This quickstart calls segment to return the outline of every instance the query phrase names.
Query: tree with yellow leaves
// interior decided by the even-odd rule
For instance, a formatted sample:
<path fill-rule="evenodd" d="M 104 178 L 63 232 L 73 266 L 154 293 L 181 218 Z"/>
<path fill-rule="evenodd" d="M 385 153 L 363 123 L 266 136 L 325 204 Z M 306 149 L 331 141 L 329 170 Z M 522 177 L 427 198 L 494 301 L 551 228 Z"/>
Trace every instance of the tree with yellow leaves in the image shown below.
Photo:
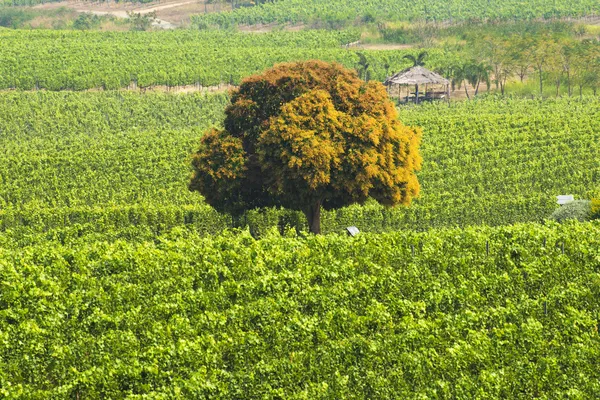
<path fill-rule="evenodd" d="M 232 94 L 231 103 L 225 110 L 224 129 L 213 129 L 205 134 L 192 162 L 193 172 L 189 188 L 202 194 L 208 203 L 221 212 L 239 214 L 251 208 L 277 206 L 301 211 L 305 214 L 311 233 L 320 233 L 320 209 L 335 209 L 372 198 L 384 205 L 408 204 L 420 191 L 415 172 L 420 169 L 421 159 L 418 149 L 421 135 L 420 129 L 404 126 L 398 119 L 398 113 L 380 82 L 363 82 L 354 72 L 338 64 L 318 61 L 278 64 L 264 73 L 247 78 Z"/>

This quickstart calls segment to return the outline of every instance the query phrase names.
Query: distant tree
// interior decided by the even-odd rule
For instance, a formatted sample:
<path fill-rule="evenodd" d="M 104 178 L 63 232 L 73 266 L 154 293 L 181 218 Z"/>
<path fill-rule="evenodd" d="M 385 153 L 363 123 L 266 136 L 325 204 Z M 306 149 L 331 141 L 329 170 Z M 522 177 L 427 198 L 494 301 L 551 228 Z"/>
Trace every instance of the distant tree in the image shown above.
<path fill-rule="evenodd" d="M 359 76 L 359 78 L 361 78 L 367 81 L 369 80 L 370 70 L 369 72 L 370 64 L 364 53 L 360 52 L 358 52 L 356 53 L 359 58 L 356 69 Z"/>
<path fill-rule="evenodd" d="M 223 129 L 212 129 L 203 136 L 200 146 L 192 161 L 193 173 L 189 186 L 190 190 L 200 192 L 208 203 L 219 211 L 238 215 L 249 209 L 276 206 L 301 211 L 305 214 L 311 233 L 320 233 L 320 212 L 322 208 L 335 209 L 372 198 L 384 205 L 408 204 L 420 192 L 415 172 L 420 168 L 421 160 L 418 149 L 421 134 L 419 129 L 404 126 L 397 118 L 398 114 L 383 85 L 378 82 L 364 83 L 354 72 L 338 64 L 318 61 L 279 64 L 262 74 L 246 78 L 232 94 L 231 103 L 226 109 Z"/>
<path fill-rule="evenodd" d="M 138 31 L 146 31 L 151 28 L 152 24 L 156 21 L 157 17 L 156 11 L 151 12 L 142 14 L 143 13 L 136 13 L 127 11 L 127 13 L 131 27 L 131 30 Z"/>
<path fill-rule="evenodd" d="M 572 78 L 574 58 L 575 58 L 577 51 L 578 43 L 574 41 L 570 40 L 563 40 L 560 45 L 559 62 L 559 68 L 562 68 L 562 71 L 566 77 L 567 88 L 568 96 L 572 96 Z M 560 82 L 560 76 L 557 82 L 557 96 L 559 92 Z"/>
<path fill-rule="evenodd" d="M 413 67 L 420 66 L 424 66 L 425 64 L 425 59 L 428 55 L 428 53 L 424 51 L 422 52 L 421 52 L 416 56 L 409 54 L 405 55 L 403 58 L 411 61 L 413 65 L 412 64 Z"/>
<path fill-rule="evenodd" d="M 534 67 L 538 75 L 539 81 L 540 96 L 543 96 L 543 84 L 544 78 L 548 73 L 548 69 L 552 69 L 552 67 L 558 64 L 558 60 L 560 49 L 555 38 L 547 34 L 539 35 L 534 38 L 535 45 L 531 53 Z"/>
<path fill-rule="evenodd" d="M 484 62 L 479 62 L 473 61 L 470 63 L 466 64 L 465 68 L 466 70 L 466 79 L 471 85 L 475 90 L 474 96 L 478 96 L 480 85 L 484 81 L 489 89 L 490 83 L 490 74 L 492 71 L 492 67 Z M 500 80 L 501 87 L 503 87 L 501 78 Z M 498 71 L 502 71 L 501 67 Z"/>
<path fill-rule="evenodd" d="M 100 16 L 90 13 L 80 13 L 73 23 L 73 28 L 79 30 L 88 30 L 96 28 L 100 25 L 101 21 Z"/>
<path fill-rule="evenodd" d="M 450 70 L 450 76 L 452 88 L 454 91 L 456 88 L 461 89 L 464 84 L 464 88 L 467 99 L 470 99 L 470 95 L 468 91 L 467 83 L 470 81 L 472 82 L 474 78 L 473 78 L 471 65 L 467 62 L 454 65 Z"/>
<path fill-rule="evenodd" d="M 520 80 L 520 82 L 524 82 L 525 77 L 527 76 L 532 67 L 532 53 L 533 55 L 535 45 L 533 39 L 528 35 L 524 35 L 519 37 L 512 37 L 509 46 L 509 53 L 511 56 L 516 73 Z"/>
<path fill-rule="evenodd" d="M 600 85 L 600 41 L 596 40 L 586 39 L 576 45 L 573 50 L 572 66 L 574 83 L 578 86 L 580 95 L 582 97 L 583 87 L 591 88 L 595 95 Z"/>

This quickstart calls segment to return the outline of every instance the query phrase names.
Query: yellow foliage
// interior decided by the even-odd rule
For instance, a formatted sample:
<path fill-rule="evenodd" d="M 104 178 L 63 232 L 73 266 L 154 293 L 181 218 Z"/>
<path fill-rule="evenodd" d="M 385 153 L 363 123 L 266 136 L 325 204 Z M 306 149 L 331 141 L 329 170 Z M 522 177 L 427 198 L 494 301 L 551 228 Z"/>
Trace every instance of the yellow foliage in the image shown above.
<path fill-rule="evenodd" d="M 592 219 L 593 218 L 600 218 L 600 197 L 598 198 L 596 198 L 592 199 L 591 204 Z"/>
<path fill-rule="evenodd" d="M 255 206 L 276 205 L 304 211 L 316 207 L 335 208 L 366 200 L 369 196 L 386 205 L 408 204 L 420 192 L 416 174 L 422 162 L 419 152 L 421 129 L 404 126 L 398 119 L 398 113 L 382 84 L 377 82 L 364 83 L 354 72 L 338 64 L 319 61 L 307 61 L 278 65 L 262 74 L 245 79 L 239 89 L 232 93 L 232 104 L 226 108 L 225 130 L 209 132 L 193 162 L 195 172 L 190 188 L 206 195 L 207 191 L 224 192 L 217 195 L 209 192 L 207 202 L 221 209 L 232 209 L 232 198 Z"/>

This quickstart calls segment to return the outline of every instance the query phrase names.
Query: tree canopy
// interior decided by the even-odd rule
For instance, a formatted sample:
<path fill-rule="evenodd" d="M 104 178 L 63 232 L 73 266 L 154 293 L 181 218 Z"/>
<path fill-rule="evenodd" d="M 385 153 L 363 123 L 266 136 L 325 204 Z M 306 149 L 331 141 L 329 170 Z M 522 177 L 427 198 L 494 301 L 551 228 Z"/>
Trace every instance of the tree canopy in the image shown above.
<path fill-rule="evenodd" d="M 408 204 L 420 191 L 415 172 L 420 168 L 421 160 L 418 149 L 421 133 L 419 129 L 405 126 L 397 119 L 398 115 L 381 82 L 363 82 L 356 73 L 336 63 L 307 61 L 282 64 L 244 80 L 239 88 L 232 93 L 231 104 L 226 108 L 223 129 L 213 129 L 206 132 L 192 161 L 193 173 L 189 186 L 190 190 L 200 192 L 209 204 L 221 212 L 239 214 L 251 208 L 276 206 L 301 211 L 306 215 L 311 232 L 320 233 L 320 210 L 339 208 L 372 198 L 384 205 Z"/>

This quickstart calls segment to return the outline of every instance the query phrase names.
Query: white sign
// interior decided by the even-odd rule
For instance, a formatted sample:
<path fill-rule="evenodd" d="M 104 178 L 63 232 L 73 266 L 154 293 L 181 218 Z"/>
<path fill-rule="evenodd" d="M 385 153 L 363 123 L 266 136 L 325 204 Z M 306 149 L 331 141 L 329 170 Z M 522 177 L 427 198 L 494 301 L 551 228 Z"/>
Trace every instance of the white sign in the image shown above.
<path fill-rule="evenodd" d="M 562 205 L 569 203 L 575 200 L 573 195 L 558 195 L 557 198 L 557 204 Z"/>
<path fill-rule="evenodd" d="M 354 226 L 353 226 L 346 228 L 346 229 L 349 235 L 354 237 L 355 236 L 359 233 L 359 229 L 356 227 Z"/>

